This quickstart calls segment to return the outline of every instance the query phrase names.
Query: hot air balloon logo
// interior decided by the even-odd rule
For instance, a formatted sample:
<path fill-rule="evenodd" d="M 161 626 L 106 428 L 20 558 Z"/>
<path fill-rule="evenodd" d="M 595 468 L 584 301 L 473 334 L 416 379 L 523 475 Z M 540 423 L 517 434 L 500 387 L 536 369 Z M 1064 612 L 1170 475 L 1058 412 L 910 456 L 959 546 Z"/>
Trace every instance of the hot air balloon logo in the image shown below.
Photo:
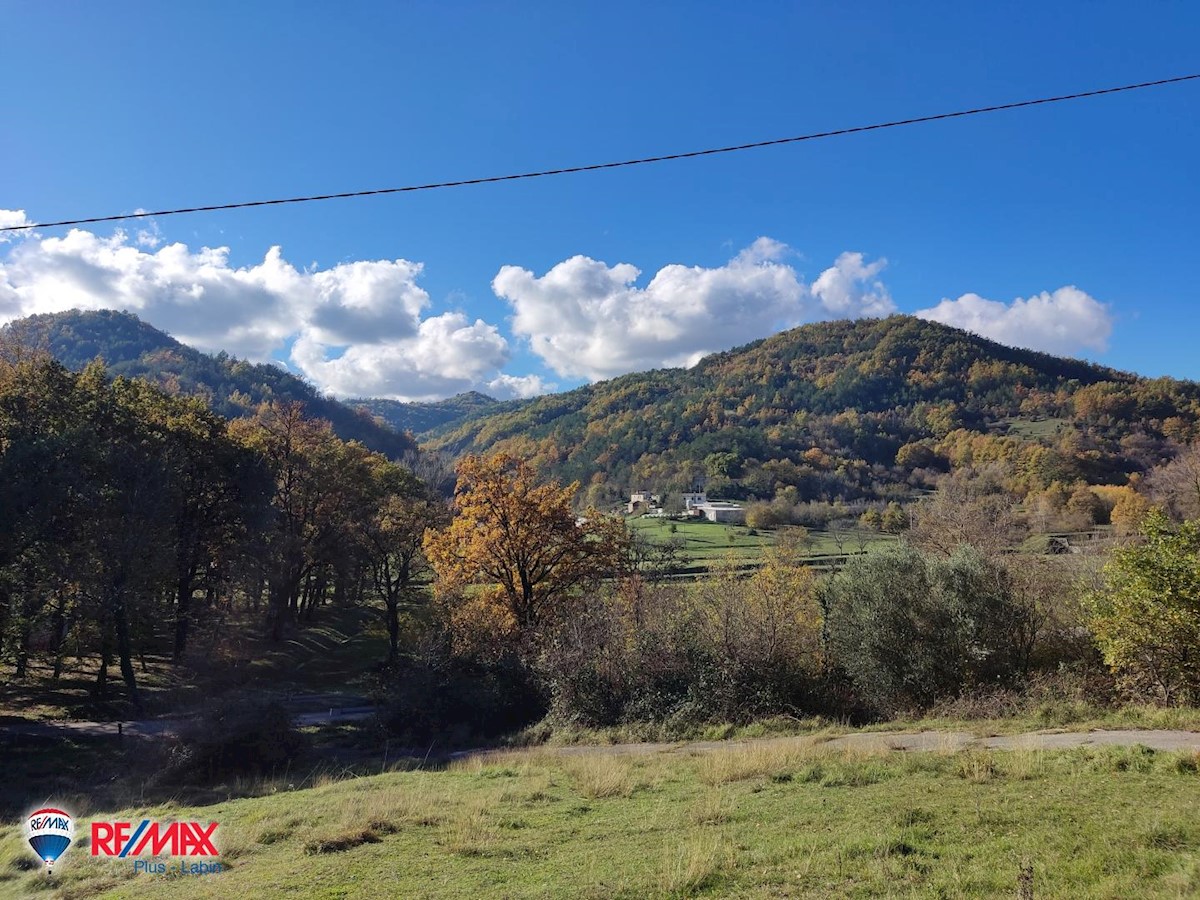
<path fill-rule="evenodd" d="M 65 811 L 55 808 L 42 808 L 30 814 L 25 825 L 29 842 L 33 850 L 45 864 L 49 875 L 55 862 L 65 853 L 72 841 L 74 828 L 72 817 Z"/>

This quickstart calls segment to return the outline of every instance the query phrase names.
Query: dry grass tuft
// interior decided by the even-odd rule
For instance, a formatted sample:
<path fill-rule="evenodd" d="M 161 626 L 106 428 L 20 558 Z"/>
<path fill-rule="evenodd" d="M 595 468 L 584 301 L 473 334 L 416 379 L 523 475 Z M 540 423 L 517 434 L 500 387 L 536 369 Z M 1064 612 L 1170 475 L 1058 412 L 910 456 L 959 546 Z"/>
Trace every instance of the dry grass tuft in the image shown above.
<path fill-rule="evenodd" d="M 311 840 L 305 843 L 304 849 L 305 855 L 313 855 L 343 852 L 368 843 L 378 843 L 381 839 L 378 833 L 369 827 L 348 830 L 323 838 Z"/>
<path fill-rule="evenodd" d="M 722 791 L 710 789 L 701 795 L 693 805 L 688 814 L 688 820 L 695 825 L 712 825 L 721 824 L 728 821 L 734 807 L 733 799 L 725 795 Z"/>
<path fill-rule="evenodd" d="M 717 883 L 722 875 L 732 869 L 736 862 L 734 848 L 723 833 L 710 833 L 699 836 L 680 846 L 668 849 L 664 861 L 659 884 L 662 895 L 673 897 L 689 897 L 697 893 L 709 890 Z"/>
<path fill-rule="evenodd" d="M 712 751 L 697 759 L 697 772 L 701 781 L 711 786 L 756 778 L 771 778 L 782 780 L 814 755 L 812 745 L 789 742 L 765 742 Z"/>
<path fill-rule="evenodd" d="M 485 808 L 480 804 L 453 818 L 444 828 L 441 841 L 448 851 L 457 855 L 471 857 L 485 857 L 491 855 L 500 840 L 500 836 L 495 828 L 489 823 Z"/>
<path fill-rule="evenodd" d="M 570 777 L 577 792 L 587 799 L 600 799 L 632 796 L 635 791 L 645 785 L 635 776 L 634 767 L 627 758 L 611 754 L 560 758 L 559 765 Z"/>
<path fill-rule="evenodd" d="M 992 754 L 985 751 L 963 751 L 957 761 L 957 772 L 959 776 L 970 782 L 979 784 L 988 782 L 1000 775 L 995 759 Z"/>

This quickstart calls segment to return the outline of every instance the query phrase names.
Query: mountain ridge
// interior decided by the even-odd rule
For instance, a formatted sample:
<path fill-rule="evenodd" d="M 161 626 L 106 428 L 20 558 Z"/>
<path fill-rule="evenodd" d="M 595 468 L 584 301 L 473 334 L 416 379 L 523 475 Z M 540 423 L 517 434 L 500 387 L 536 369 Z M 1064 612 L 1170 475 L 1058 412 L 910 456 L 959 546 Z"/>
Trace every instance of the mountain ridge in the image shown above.
<path fill-rule="evenodd" d="M 415 452 L 416 444 L 411 436 L 398 432 L 374 418 L 332 398 L 326 397 L 306 382 L 275 365 L 249 363 L 222 352 L 212 355 L 196 350 L 128 312 L 108 310 L 85 311 L 73 310 L 61 313 L 34 315 L 5 324 L 0 333 L 28 347 L 45 350 L 69 369 L 79 370 L 96 358 L 102 359 L 111 375 L 145 379 L 171 392 L 203 396 L 217 413 L 231 419 L 250 414 L 261 401 L 274 399 L 301 402 L 310 416 L 329 420 L 339 438 L 359 441 L 370 448 L 396 459 Z"/>
<path fill-rule="evenodd" d="M 505 450 L 534 461 L 546 474 L 583 483 L 589 502 L 611 503 L 633 486 L 678 490 L 704 480 L 728 497 L 767 498 L 790 484 L 809 497 L 885 499 L 931 480 L 917 470 L 947 470 L 974 455 L 1041 456 L 1042 475 L 1027 478 L 1042 485 L 1058 480 L 1119 484 L 1169 454 L 1171 444 L 1194 433 L 1200 410 L 1200 384 L 1172 379 L 1151 379 L 1092 363 L 1003 345 L 960 329 L 898 314 L 887 318 L 813 323 L 705 357 L 691 369 L 658 369 L 624 376 L 524 402 L 514 408 L 484 410 L 425 434 L 425 447 L 455 453 Z M 1031 421 L 1058 421 L 1065 443 L 1061 448 L 1045 437 L 1031 438 Z M 963 447 L 972 435 L 1001 442 L 975 452 Z M 1018 445 L 1023 442 L 1047 450 L 1037 455 Z"/>
<path fill-rule="evenodd" d="M 412 452 L 418 433 L 425 448 L 450 454 L 508 451 L 531 461 L 550 477 L 582 483 L 581 502 L 611 504 L 636 485 L 671 492 L 702 482 L 729 498 L 768 499 L 789 487 L 800 498 L 834 501 L 905 499 L 956 467 L 1004 464 L 1017 491 L 1043 489 L 1052 482 L 1120 485 L 1168 457 L 1179 443 L 1200 438 L 1200 384 L 1168 378 L 1152 379 L 1093 363 L 1006 346 L 955 328 L 907 316 L 813 323 L 705 357 L 690 369 L 653 369 L 531 399 L 499 401 L 474 391 L 432 403 L 405 403 L 373 397 L 339 403 L 279 368 L 196 351 L 127 312 L 74 312 L 19 319 L 2 330 L 46 348 L 72 369 L 102 356 L 113 374 L 145 378 L 172 391 L 201 394 L 224 416 L 244 415 L 265 398 L 296 399 L 333 424 L 338 433 L 396 457 Z"/>
<path fill-rule="evenodd" d="M 503 402 L 477 391 L 467 391 L 439 401 L 425 402 L 406 402 L 383 398 L 358 398 L 345 401 L 347 405 L 366 410 L 399 432 L 409 432 L 419 437 L 424 434 L 445 425 L 455 423 L 475 414 L 502 406 Z"/>

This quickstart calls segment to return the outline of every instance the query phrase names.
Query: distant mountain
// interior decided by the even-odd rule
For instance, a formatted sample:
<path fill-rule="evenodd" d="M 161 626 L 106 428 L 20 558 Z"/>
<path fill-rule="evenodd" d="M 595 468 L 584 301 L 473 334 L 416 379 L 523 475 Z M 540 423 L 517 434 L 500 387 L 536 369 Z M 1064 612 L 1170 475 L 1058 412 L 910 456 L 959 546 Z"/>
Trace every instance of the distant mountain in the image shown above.
<path fill-rule="evenodd" d="M 933 473 L 962 465 L 1003 464 L 1013 482 L 1031 490 L 1054 482 L 1120 483 L 1169 454 L 1171 442 L 1199 437 L 1200 384 L 1170 379 L 1151 380 L 1081 361 L 1007 347 L 955 328 L 906 316 L 811 324 L 705 359 L 691 369 L 666 369 L 627 375 L 567 392 L 484 410 L 425 435 L 426 446 L 454 453 L 510 451 L 536 463 L 546 474 L 583 483 L 586 501 L 609 502 L 634 486 L 673 491 L 706 480 L 710 493 L 742 498 L 769 497 L 790 485 L 801 499 L 886 499 L 929 483 Z"/>
<path fill-rule="evenodd" d="M 208 355 L 187 346 L 129 313 L 103 310 L 36 315 L 7 324 L 1 331 L 35 348 L 44 349 L 69 368 L 79 370 L 98 357 L 104 360 L 111 374 L 148 380 L 171 392 L 204 396 L 215 411 L 229 418 L 247 415 L 261 402 L 272 399 L 301 402 L 310 416 L 329 420 L 338 436 L 346 440 L 357 440 L 372 449 L 396 458 L 416 449 L 412 438 L 391 428 L 371 415 L 324 396 L 309 384 L 274 365 L 254 364 L 224 354 Z"/>
<path fill-rule="evenodd" d="M 366 410 L 399 432 L 410 432 L 419 437 L 423 434 L 436 428 L 458 424 L 470 416 L 486 411 L 494 410 L 502 406 L 501 402 L 479 392 L 471 391 L 441 401 L 421 403 L 369 398 L 346 401 L 348 405 Z"/>

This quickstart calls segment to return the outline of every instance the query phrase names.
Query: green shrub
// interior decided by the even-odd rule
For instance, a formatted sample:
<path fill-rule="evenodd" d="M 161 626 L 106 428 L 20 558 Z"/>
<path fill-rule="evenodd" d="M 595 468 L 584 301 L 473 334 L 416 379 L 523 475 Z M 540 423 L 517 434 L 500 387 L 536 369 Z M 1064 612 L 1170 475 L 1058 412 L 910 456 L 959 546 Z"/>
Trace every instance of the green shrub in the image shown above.
<path fill-rule="evenodd" d="M 1106 586 L 1090 598 L 1093 628 L 1106 662 L 1121 676 L 1122 685 L 1133 694 L 1166 703 L 1190 703 L 1200 699 L 1200 520 L 1173 526 L 1161 512 L 1153 511 L 1142 525 L 1143 542 L 1116 550 L 1105 568 Z"/>
<path fill-rule="evenodd" d="M 929 707 L 936 701 L 977 685 L 1009 683 L 1024 666 L 1025 650 L 1018 636 L 1027 632 L 1028 610 L 1014 599 L 1006 572 L 968 547 L 960 549 L 949 559 L 933 558 L 907 546 L 898 546 L 850 560 L 842 571 L 828 582 L 824 598 L 827 619 L 826 637 L 833 662 L 851 682 L 860 700 L 876 713 L 891 715 Z"/>

